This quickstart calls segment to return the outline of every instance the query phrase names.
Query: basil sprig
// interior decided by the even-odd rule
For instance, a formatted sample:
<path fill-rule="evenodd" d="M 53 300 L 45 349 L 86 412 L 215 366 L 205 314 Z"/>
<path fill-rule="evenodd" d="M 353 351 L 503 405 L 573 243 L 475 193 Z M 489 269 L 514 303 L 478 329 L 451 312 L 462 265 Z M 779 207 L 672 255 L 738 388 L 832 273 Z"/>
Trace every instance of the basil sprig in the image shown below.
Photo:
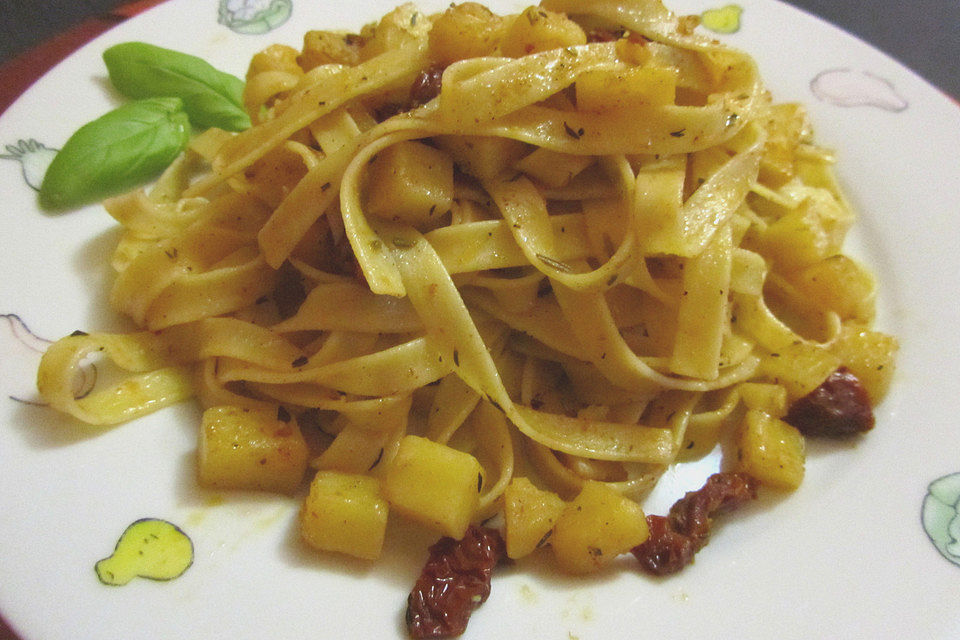
<path fill-rule="evenodd" d="M 198 128 L 215 127 L 237 132 L 250 127 L 251 122 L 243 107 L 243 81 L 235 76 L 218 70 L 199 57 L 141 42 L 126 42 L 111 47 L 102 54 L 111 82 L 118 91 L 129 98 L 138 99 L 154 97 L 179 97 L 192 122 Z"/>
<path fill-rule="evenodd" d="M 128 103 L 81 127 L 67 141 L 48 167 L 39 192 L 40 205 L 45 209 L 63 209 L 90 203 L 135 187 L 155 177 L 167 167 L 188 144 L 192 132 L 181 98 L 165 97 L 146 99 Z"/>

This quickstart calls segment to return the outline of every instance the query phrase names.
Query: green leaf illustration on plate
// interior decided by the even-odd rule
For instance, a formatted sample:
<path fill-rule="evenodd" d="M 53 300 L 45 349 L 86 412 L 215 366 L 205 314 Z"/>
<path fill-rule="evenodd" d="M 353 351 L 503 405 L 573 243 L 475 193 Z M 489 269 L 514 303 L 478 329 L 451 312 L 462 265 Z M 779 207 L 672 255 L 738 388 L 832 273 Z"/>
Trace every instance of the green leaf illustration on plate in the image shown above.
<path fill-rule="evenodd" d="M 165 520 L 150 518 L 136 520 L 122 534 L 112 555 L 97 562 L 95 568 L 98 578 L 102 583 L 113 586 L 125 585 L 136 577 L 165 581 L 179 577 L 192 565 L 194 553 L 192 541 L 179 527 Z"/>
<path fill-rule="evenodd" d="M 922 510 L 922 523 L 927 534 L 942 556 L 954 564 L 960 566 L 960 472 L 939 478 L 928 486 L 928 493 L 924 500 Z"/>
<path fill-rule="evenodd" d="M 0 154 L 0 159 L 14 160 L 20 162 L 23 176 L 26 184 L 35 190 L 39 191 L 44 176 L 57 151 L 47 147 L 33 138 L 26 140 L 20 139 L 16 145 L 5 145 L 6 154 Z"/>
<path fill-rule="evenodd" d="M 219 7 L 219 16 L 218 21 L 237 33 L 246 34 L 264 34 L 278 27 L 288 20 L 292 12 L 292 0 L 221 0 Z"/>

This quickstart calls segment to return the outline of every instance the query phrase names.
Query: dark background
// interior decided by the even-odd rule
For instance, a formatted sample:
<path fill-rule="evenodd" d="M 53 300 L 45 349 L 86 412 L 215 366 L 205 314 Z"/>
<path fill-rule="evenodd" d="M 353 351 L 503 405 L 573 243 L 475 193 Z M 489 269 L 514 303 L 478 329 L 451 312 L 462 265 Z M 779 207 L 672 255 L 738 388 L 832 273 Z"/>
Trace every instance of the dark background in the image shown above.
<path fill-rule="evenodd" d="M 870 0 L 850 2 L 846 0 L 790 0 L 791 4 L 824 18 L 867 41 L 900 61 L 952 96 L 960 98 L 960 0 Z M 129 0 L 5 0 L 0 11 L 0 64 L 27 50 L 36 44 L 73 26 L 89 15 L 107 12 Z M 718 0 L 717 7 L 726 0 Z"/>

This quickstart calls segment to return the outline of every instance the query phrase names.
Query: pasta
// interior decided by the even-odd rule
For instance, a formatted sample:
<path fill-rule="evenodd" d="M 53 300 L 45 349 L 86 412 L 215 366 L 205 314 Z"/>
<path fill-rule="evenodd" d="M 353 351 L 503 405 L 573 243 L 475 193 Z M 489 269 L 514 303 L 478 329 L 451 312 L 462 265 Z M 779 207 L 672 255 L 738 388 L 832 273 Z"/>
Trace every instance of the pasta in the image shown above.
<path fill-rule="evenodd" d="M 896 340 L 872 328 L 876 285 L 868 270 L 841 251 L 854 215 L 832 174 L 832 153 L 816 145 L 801 106 L 773 103 L 750 56 L 700 35 L 694 19 L 676 16 L 655 0 L 547 0 L 516 15 L 500 16 L 469 2 L 430 16 L 404 4 L 356 34 L 312 30 L 300 49 L 274 44 L 251 61 L 243 100 L 255 126 L 236 135 L 213 129 L 199 136 L 151 190 L 137 190 L 104 203 L 125 231 L 112 260 L 117 273 L 109 303 L 139 327 L 129 334 L 77 333 L 52 344 L 41 362 L 37 387 L 51 406 L 90 424 L 116 424 L 195 396 L 204 408 L 198 457 L 200 479 L 206 486 L 297 492 L 310 480 L 300 520 L 305 539 L 317 548 L 376 559 L 391 512 L 458 539 L 472 523 L 503 516 L 510 556 L 532 554 L 559 521 L 558 561 L 571 571 L 595 570 L 602 562 L 581 552 L 586 544 L 623 554 L 647 536 L 637 506 L 671 463 L 704 455 L 729 440 L 740 453 L 724 465 L 751 473 L 765 486 L 795 489 L 803 476 L 803 437 L 786 419 L 789 408 L 842 368 L 858 378 L 875 405 L 890 385 Z M 620 514 L 617 540 L 581 540 L 591 524 L 563 519 L 563 506 L 573 499 Z M 79 397 L 74 382 L 84 364 L 97 355 L 117 376 Z"/>

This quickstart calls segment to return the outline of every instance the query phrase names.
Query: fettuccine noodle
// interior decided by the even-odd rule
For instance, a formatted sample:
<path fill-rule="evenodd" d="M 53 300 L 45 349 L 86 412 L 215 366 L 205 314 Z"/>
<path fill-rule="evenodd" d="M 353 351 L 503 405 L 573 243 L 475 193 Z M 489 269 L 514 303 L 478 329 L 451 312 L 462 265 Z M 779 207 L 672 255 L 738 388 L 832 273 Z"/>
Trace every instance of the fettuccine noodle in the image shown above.
<path fill-rule="evenodd" d="M 695 20 L 674 16 L 656 0 L 546 0 L 518 15 L 501 17 L 469 2 L 429 16 L 406 4 L 356 35 L 316 31 L 307 35 L 302 51 L 276 44 L 253 58 L 244 99 L 255 126 L 236 135 L 212 129 L 201 136 L 150 192 L 139 190 L 105 203 L 125 231 L 112 261 L 117 273 L 110 303 L 141 329 L 129 334 L 77 333 L 52 344 L 39 367 L 39 391 L 53 407 L 92 425 L 116 424 L 196 396 L 205 410 L 200 449 L 201 481 L 210 486 L 295 491 L 313 472 L 369 477 L 386 484 L 402 442 L 412 434 L 477 459 L 482 472 L 468 521 L 479 522 L 504 510 L 504 493 L 516 477 L 536 478 L 538 486 L 570 500 L 588 481 L 601 483 L 634 500 L 642 500 L 670 464 L 705 454 L 736 432 L 745 412 L 761 410 L 775 419 L 842 365 L 856 372 L 876 403 L 889 385 L 895 341 L 871 329 L 875 286 L 870 274 L 841 250 L 854 216 L 832 175 L 832 154 L 814 144 L 801 107 L 773 103 L 751 57 L 697 33 Z M 116 381 L 78 397 L 75 382 L 83 366 L 98 353 L 102 367 L 116 366 Z M 223 461 L 218 439 L 225 431 L 248 456 Z"/>

